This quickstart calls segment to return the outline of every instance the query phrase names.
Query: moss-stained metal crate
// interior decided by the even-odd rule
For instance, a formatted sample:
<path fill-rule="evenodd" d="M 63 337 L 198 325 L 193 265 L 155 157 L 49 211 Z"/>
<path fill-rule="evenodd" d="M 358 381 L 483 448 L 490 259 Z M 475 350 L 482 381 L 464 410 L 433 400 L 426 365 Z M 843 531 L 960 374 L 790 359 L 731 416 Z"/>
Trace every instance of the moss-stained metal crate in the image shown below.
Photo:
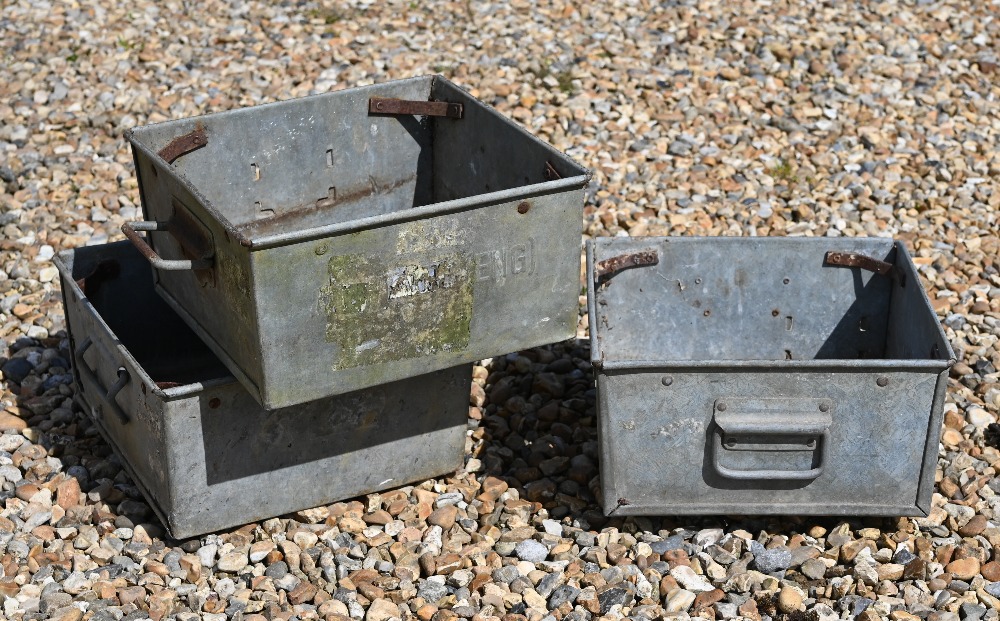
<path fill-rule="evenodd" d="M 404 380 L 275 411 L 265 411 L 154 291 L 150 265 L 127 241 L 64 252 L 57 256 L 80 399 L 102 435 L 109 441 L 159 517 L 175 537 L 184 538 L 311 507 L 455 471 L 463 466 L 471 366 L 466 364 Z"/>
<path fill-rule="evenodd" d="M 930 511 L 947 373 L 954 356 L 903 244 L 880 238 L 604 238 L 588 243 L 588 299 L 593 363 L 597 372 L 603 505 L 607 514 L 742 514 L 925 515 Z"/>
<path fill-rule="evenodd" d="M 157 290 L 266 408 L 283 407 L 572 337 L 575 333 L 583 192 L 590 173 L 441 76 L 426 76 L 136 128 L 125 134 L 133 147 L 145 222 L 126 224 L 124 230 L 155 265 Z M 154 231 L 148 240 L 135 231 Z"/>

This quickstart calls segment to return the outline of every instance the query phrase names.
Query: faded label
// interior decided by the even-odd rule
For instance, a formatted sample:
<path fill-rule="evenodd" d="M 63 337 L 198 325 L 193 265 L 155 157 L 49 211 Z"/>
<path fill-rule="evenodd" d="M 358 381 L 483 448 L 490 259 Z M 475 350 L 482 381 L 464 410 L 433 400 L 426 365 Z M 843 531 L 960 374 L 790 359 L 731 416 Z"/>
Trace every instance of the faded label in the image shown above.
<path fill-rule="evenodd" d="M 473 302 L 473 271 L 470 258 L 459 254 L 435 261 L 399 266 L 387 265 L 382 258 L 363 255 L 347 255 L 330 258 L 328 265 L 328 281 L 319 290 L 319 304 L 327 319 L 325 339 L 340 346 L 340 354 L 332 363 L 333 370 L 369 365 L 464 349 L 469 345 Z"/>
<path fill-rule="evenodd" d="M 451 288 L 457 283 L 450 262 L 442 261 L 427 266 L 409 265 L 389 270 L 388 279 L 388 299 L 395 299 L 410 296 L 429 293 L 441 289 Z"/>

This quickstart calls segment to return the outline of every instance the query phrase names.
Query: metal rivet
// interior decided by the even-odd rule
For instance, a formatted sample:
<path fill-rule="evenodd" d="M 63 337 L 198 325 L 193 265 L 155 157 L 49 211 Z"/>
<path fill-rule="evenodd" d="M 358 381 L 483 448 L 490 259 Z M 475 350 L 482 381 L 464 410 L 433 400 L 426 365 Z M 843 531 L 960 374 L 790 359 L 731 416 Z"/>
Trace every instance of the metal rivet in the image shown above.
<path fill-rule="evenodd" d="M 707 317 L 710 316 L 711 312 L 710 310 L 706 310 L 703 312 L 703 316 Z"/>
<path fill-rule="evenodd" d="M 805 444 L 810 448 L 814 448 L 816 445 L 816 441 L 815 439 L 811 439 Z"/>
<path fill-rule="evenodd" d="M 662 385 L 666 386 L 670 386 L 673 382 L 673 378 L 670 376 L 664 376 L 661 380 Z"/>
<path fill-rule="evenodd" d="M 736 444 L 736 440 L 730 439 L 726 441 L 726 446 L 729 448 L 735 448 Z"/>
<path fill-rule="evenodd" d="M 326 253 L 328 249 L 326 244 L 321 244 L 315 248 L 315 254 L 319 256 L 321 256 L 325 254 Z"/>
<path fill-rule="evenodd" d="M 525 214 L 531 209 L 531 204 L 526 201 L 522 201 L 517 207 L 517 212 L 521 214 Z"/>
<path fill-rule="evenodd" d="M 829 404 L 825 403 L 821 403 L 819 406 L 819 410 L 822 412 L 828 412 L 830 408 Z"/>
<path fill-rule="evenodd" d="M 879 387 L 886 387 L 889 382 L 888 378 L 884 376 L 881 376 L 877 378 L 876 382 Z"/>
<path fill-rule="evenodd" d="M 726 411 L 727 407 L 727 404 L 723 402 L 718 402 L 716 406 L 717 411 Z"/>
<path fill-rule="evenodd" d="M 383 102 L 379 101 L 377 101 L 376 104 L 376 109 L 380 110 L 383 109 Z"/>

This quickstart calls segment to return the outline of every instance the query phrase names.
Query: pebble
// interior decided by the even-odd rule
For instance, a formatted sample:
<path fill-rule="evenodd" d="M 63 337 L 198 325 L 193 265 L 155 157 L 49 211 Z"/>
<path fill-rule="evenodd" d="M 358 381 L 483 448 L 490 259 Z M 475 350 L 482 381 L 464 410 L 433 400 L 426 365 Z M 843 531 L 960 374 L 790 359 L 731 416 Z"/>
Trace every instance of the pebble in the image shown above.
<path fill-rule="evenodd" d="M 527 539 L 518 543 L 515 548 L 515 553 L 519 559 L 533 563 L 538 563 L 544 561 L 548 555 L 548 550 L 543 544 L 531 539 Z"/>
<path fill-rule="evenodd" d="M 782 587 L 778 594 L 778 600 L 777 605 L 781 612 L 788 614 L 799 611 L 804 609 L 803 600 L 802 596 L 799 591 L 791 587 Z"/>
<path fill-rule="evenodd" d="M 676 589 L 667 595 L 664 607 L 666 612 L 671 613 L 679 613 L 688 611 L 692 606 L 696 598 L 696 594 L 690 591 L 683 589 Z"/>
<path fill-rule="evenodd" d="M 248 565 L 248 558 L 246 552 L 230 552 L 220 557 L 217 564 L 218 570 L 233 573 L 238 572 Z"/>
<path fill-rule="evenodd" d="M 766 574 L 776 573 L 785 570 L 791 565 L 792 557 L 791 553 L 787 548 L 783 548 L 766 549 L 757 542 L 751 542 L 751 551 L 754 557 L 754 564 L 759 571 Z"/>
<path fill-rule="evenodd" d="M 671 569 L 670 574 L 683 588 L 696 593 L 712 591 L 715 587 L 708 581 L 704 577 L 697 575 L 691 567 L 681 565 Z"/>

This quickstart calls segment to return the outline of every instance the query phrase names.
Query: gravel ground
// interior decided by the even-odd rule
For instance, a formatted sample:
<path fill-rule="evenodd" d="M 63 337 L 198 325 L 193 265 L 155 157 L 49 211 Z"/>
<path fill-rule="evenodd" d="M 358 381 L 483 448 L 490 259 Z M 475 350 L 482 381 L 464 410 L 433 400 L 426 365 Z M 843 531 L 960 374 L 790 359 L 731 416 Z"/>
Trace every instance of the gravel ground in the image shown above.
<path fill-rule="evenodd" d="M 656 2 L 616 0 L 600 3 L 360 2 L 336 6 L 311 2 L 62 2 L 0 0 L 0 361 L 0 551 L 2 615 L 10 619 L 329 619 L 514 620 L 686 617 L 773 619 L 996 619 L 1000 595 L 1000 480 L 995 422 L 1000 407 L 1000 249 L 997 208 L 1000 203 L 1000 24 L 997 0 L 938 2 Z M 584 340 L 510 355 L 477 366 L 471 397 L 467 466 L 460 474 L 183 542 L 167 538 L 110 451 L 75 405 L 56 273 L 49 260 L 56 250 L 117 239 L 120 223 L 137 217 L 138 191 L 122 131 L 131 126 L 429 72 L 442 72 L 596 171 L 585 209 L 586 235 L 890 235 L 907 241 L 960 361 L 952 371 L 933 511 L 926 519 L 604 519 L 595 500 L 598 473 L 593 383 Z"/>

